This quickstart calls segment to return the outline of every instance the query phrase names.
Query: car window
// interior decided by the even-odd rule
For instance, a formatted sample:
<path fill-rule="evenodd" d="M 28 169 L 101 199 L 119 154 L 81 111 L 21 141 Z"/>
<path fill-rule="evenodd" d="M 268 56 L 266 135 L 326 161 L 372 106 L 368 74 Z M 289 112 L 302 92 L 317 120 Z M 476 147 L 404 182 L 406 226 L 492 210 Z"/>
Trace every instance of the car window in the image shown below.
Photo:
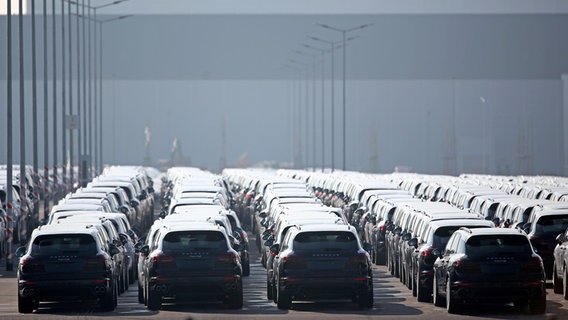
<path fill-rule="evenodd" d="M 474 236 L 469 239 L 466 244 L 466 254 L 470 256 L 482 256 L 500 254 L 529 254 L 532 252 L 530 244 L 527 238 L 521 235 L 485 235 L 483 236 Z"/>
<path fill-rule="evenodd" d="M 535 227 L 535 234 L 558 234 L 565 230 L 568 226 L 568 215 L 554 215 L 552 216 L 544 216 L 539 219 L 538 220 Z"/>
<path fill-rule="evenodd" d="M 349 232 L 305 232 L 297 235 L 294 240 L 293 245 L 295 252 L 304 251 L 322 250 L 329 251 L 357 250 L 357 239 L 353 233 Z"/>
<path fill-rule="evenodd" d="M 57 255 L 64 255 L 87 256 L 93 255 L 97 253 L 96 243 L 92 236 L 85 234 L 74 234 L 72 235 L 46 235 L 35 238 L 32 244 L 31 251 L 31 255 L 37 257 Z"/>
<path fill-rule="evenodd" d="M 199 250 L 214 250 L 227 251 L 227 241 L 223 233 L 216 231 L 181 231 L 179 232 L 171 232 L 165 235 L 162 245 L 162 251 L 166 253 L 185 252 Z"/>

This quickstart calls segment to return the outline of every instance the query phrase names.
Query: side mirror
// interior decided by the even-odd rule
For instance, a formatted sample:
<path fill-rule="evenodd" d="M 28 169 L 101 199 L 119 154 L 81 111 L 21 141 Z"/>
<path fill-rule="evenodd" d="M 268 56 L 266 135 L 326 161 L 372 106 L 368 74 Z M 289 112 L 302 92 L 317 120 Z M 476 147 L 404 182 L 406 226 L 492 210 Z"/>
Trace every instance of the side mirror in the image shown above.
<path fill-rule="evenodd" d="M 115 238 L 112 242 L 112 243 L 116 248 L 117 246 L 117 248 L 122 246 L 122 242 L 120 240 L 116 239 Z"/>
<path fill-rule="evenodd" d="M 142 256 L 147 256 L 150 252 L 149 246 L 147 245 L 145 245 L 141 247 L 139 251 Z"/>
<path fill-rule="evenodd" d="M 259 217 L 264 219 L 265 217 L 266 219 L 267 215 L 266 211 L 262 211 L 259 213 Z"/>
<path fill-rule="evenodd" d="M 525 223 L 527 224 L 523 225 L 523 229 L 527 234 L 530 233 L 531 227 L 532 226 L 531 223 Z"/>
<path fill-rule="evenodd" d="M 134 247 L 135 251 L 135 253 L 141 253 L 141 250 L 144 245 L 145 244 L 141 241 L 140 241 L 136 243 Z"/>
<path fill-rule="evenodd" d="M 135 199 L 131 200 L 130 204 L 133 208 L 137 208 L 139 204 L 139 201 L 137 200 L 133 200 Z"/>
<path fill-rule="evenodd" d="M 272 244 L 274 245 L 270 246 L 270 252 L 273 256 L 274 255 L 278 254 L 280 249 L 280 245 L 278 244 Z"/>
<path fill-rule="evenodd" d="M 411 239 L 410 239 L 408 243 L 409 245 L 410 246 L 416 248 L 418 247 L 418 240 L 417 238 L 413 238 Z"/>
<path fill-rule="evenodd" d="M 387 231 L 392 232 L 394 229 L 394 225 L 391 223 L 387 223 L 386 228 Z"/>
<path fill-rule="evenodd" d="M 402 230 L 399 226 L 397 229 L 396 227 L 393 231 L 394 234 L 396 235 L 400 235 L 402 232 Z"/>
<path fill-rule="evenodd" d="M 121 234 L 123 233 L 119 234 L 120 241 L 121 241 L 124 246 L 128 241 L 128 237 L 129 238 L 126 234 Z"/>
<path fill-rule="evenodd" d="M 377 222 L 377 220 L 375 216 L 372 216 L 370 219 L 370 221 L 374 226 Z"/>
<path fill-rule="evenodd" d="M 370 252 L 374 249 L 373 248 L 372 244 L 365 242 L 362 246 L 365 251 Z"/>
<path fill-rule="evenodd" d="M 128 213 L 128 208 L 125 206 L 121 206 L 119 209 L 121 213 L 125 214 Z"/>
<path fill-rule="evenodd" d="M 402 236 L 402 240 L 404 241 L 408 241 L 411 240 L 411 234 L 409 233 L 404 233 Z"/>
<path fill-rule="evenodd" d="M 269 247 L 269 248 L 274 244 L 274 240 L 273 239 L 269 239 L 264 242 L 264 246 Z"/>
<path fill-rule="evenodd" d="M 442 253 L 440 249 L 436 248 L 432 250 L 432 254 L 435 256 L 440 257 L 442 256 Z"/>
<path fill-rule="evenodd" d="M 165 216 L 167 215 L 165 210 L 163 210 L 159 213 L 159 217 L 163 219 L 163 218 L 167 217 Z"/>
<path fill-rule="evenodd" d="M 494 217 L 496 218 L 492 218 L 494 219 L 492 220 L 495 225 L 495 226 L 499 226 L 500 224 L 500 219 L 498 217 Z"/>
<path fill-rule="evenodd" d="M 15 252 L 15 255 L 19 258 L 20 258 L 26 254 L 26 247 L 21 246 L 23 247 L 18 247 Z"/>
<path fill-rule="evenodd" d="M 115 246 L 117 245 L 111 244 L 109 248 L 109 253 L 111 256 L 115 256 L 116 254 L 120 253 L 120 250 Z"/>

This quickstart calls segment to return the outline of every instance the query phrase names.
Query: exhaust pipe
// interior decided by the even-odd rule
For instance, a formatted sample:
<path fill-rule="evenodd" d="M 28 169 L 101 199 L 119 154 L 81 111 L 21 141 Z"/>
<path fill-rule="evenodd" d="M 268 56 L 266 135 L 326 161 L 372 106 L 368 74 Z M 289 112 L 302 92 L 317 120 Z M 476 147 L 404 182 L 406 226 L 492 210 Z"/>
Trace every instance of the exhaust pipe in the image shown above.
<path fill-rule="evenodd" d="M 35 296 L 36 292 L 35 289 L 31 288 L 27 288 L 23 290 L 23 295 L 27 297 L 31 297 Z"/>

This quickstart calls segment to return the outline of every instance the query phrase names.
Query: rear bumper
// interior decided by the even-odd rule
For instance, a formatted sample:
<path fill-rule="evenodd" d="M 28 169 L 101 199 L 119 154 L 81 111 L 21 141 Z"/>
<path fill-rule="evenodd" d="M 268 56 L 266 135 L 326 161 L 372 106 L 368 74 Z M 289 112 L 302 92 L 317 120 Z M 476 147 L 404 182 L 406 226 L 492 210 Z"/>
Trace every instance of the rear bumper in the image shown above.
<path fill-rule="evenodd" d="M 359 295 L 370 293 L 373 291 L 372 279 L 369 275 L 364 277 L 342 278 L 324 277 L 326 278 L 310 278 L 290 277 L 280 278 L 278 282 L 281 291 L 297 299 L 308 298 L 316 299 L 333 298 L 352 298 Z"/>
<path fill-rule="evenodd" d="M 237 292 L 242 284 L 242 280 L 241 276 L 227 275 L 229 276 L 214 276 L 192 277 L 181 277 L 167 278 L 153 277 L 149 279 L 149 290 L 158 292 L 163 296 L 188 296 L 205 297 L 217 297 Z"/>
<path fill-rule="evenodd" d="M 97 298 L 112 293 L 112 284 L 109 278 L 104 278 L 100 279 L 66 280 L 32 281 L 19 280 L 18 287 L 18 293 L 20 297 L 31 298 L 38 300 L 60 301 L 65 300 L 90 299 Z"/>
<path fill-rule="evenodd" d="M 461 300 L 485 302 L 509 302 L 517 300 L 530 300 L 536 298 L 541 297 L 546 295 L 546 281 L 522 282 L 469 282 L 455 281 L 451 287 L 452 295 Z"/>

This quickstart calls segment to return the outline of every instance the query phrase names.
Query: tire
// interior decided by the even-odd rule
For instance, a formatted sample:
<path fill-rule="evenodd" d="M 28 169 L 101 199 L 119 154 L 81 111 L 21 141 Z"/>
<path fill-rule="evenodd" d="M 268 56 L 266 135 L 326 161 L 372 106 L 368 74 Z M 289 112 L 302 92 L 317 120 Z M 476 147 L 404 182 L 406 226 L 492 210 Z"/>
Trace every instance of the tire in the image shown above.
<path fill-rule="evenodd" d="M 414 284 L 413 291 L 417 292 L 416 293 L 417 301 L 420 302 L 429 302 L 431 298 L 430 294 L 428 291 L 426 287 L 421 284 L 419 276 L 419 275 L 418 271 L 416 275 L 416 280 Z"/>
<path fill-rule="evenodd" d="M 448 313 L 452 314 L 456 314 L 460 311 L 461 307 L 461 303 L 454 297 L 452 296 L 451 289 L 451 280 L 449 276 L 448 277 L 448 278 L 446 286 L 446 308 Z"/>
<path fill-rule="evenodd" d="M 553 269 L 552 276 L 553 288 L 553 292 L 557 294 L 562 294 L 563 292 L 563 283 L 561 283 L 558 277 L 557 272 L 556 264 L 554 264 Z"/>
<path fill-rule="evenodd" d="M 531 300 L 529 303 L 529 307 L 530 313 L 535 314 L 541 314 L 545 313 L 546 309 L 546 304 L 547 304 L 545 294 L 541 296 Z"/>
<path fill-rule="evenodd" d="M 113 311 L 115 308 L 115 299 L 116 295 L 114 285 L 110 293 L 105 294 L 104 296 L 100 298 L 100 309 L 103 311 Z"/>
<path fill-rule="evenodd" d="M 368 309 L 372 308 L 374 303 L 374 299 L 372 291 L 370 292 L 365 293 L 361 295 L 360 294 L 358 301 L 357 301 L 359 309 Z"/>
<path fill-rule="evenodd" d="M 136 268 L 134 266 L 130 269 L 129 274 L 129 284 L 134 284 L 134 283 L 136 279 Z"/>
<path fill-rule="evenodd" d="M 31 299 L 22 297 L 18 294 L 18 312 L 21 313 L 32 313 L 36 307 L 34 301 Z"/>
<path fill-rule="evenodd" d="M 385 265 L 386 263 L 386 258 L 384 252 L 382 254 L 378 252 L 376 252 L 375 255 L 376 262 L 374 262 L 378 265 Z"/>
<path fill-rule="evenodd" d="M 242 266 L 243 270 L 242 272 L 243 276 L 249 276 L 250 274 L 250 262 L 248 258 L 247 260 L 243 262 Z"/>
<path fill-rule="evenodd" d="M 144 295 L 143 288 L 139 282 L 138 287 L 138 302 L 141 304 L 145 303 L 144 302 Z"/>
<path fill-rule="evenodd" d="M 433 302 L 436 307 L 444 307 L 445 305 L 445 301 L 440 295 L 438 291 L 438 287 L 437 278 L 434 272 L 433 287 Z"/>
<path fill-rule="evenodd" d="M 236 292 L 230 295 L 227 301 L 228 307 L 231 309 L 241 309 L 243 306 L 243 290 L 242 281 L 239 281 Z"/>
<path fill-rule="evenodd" d="M 161 306 L 161 302 L 162 298 L 160 294 L 154 291 L 148 290 L 147 306 L 148 310 L 154 311 L 159 310 Z"/>
<path fill-rule="evenodd" d="M 563 298 L 566 300 L 568 300 L 568 270 L 565 265 L 564 267 L 563 282 Z"/>
<path fill-rule="evenodd" d="M 274 296 L 273 295 L 273 291 L 272 286 L 267 279 L 267 299 L 269 300 L 273 300 Z"/>
<path fill-rule="evenodd" d="M 287 310 L 291 308 L 292 302 L 292 297 L 288 294 L 284 293 L 280 287 L 278 285 L 276 301 L 277 307 L 277 308 L 283 310 Z"/>

